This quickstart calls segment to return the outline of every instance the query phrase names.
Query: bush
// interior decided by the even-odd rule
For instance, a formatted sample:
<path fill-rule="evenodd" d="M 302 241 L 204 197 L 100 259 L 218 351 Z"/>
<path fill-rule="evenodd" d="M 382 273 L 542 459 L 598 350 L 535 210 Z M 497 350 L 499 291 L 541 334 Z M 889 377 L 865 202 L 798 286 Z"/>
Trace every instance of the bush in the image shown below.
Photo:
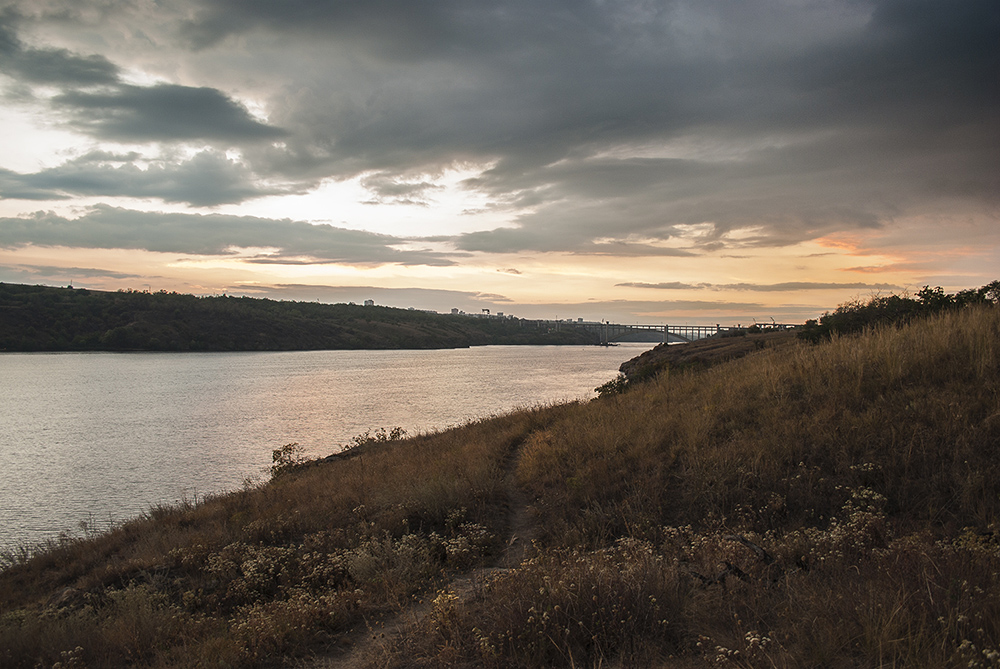
<path fill-rule="evenodd" d="M 625 375 L 620 373 L 616 378 L 609 381 L 594 389 L 600 398 L 608 397 L 620 394 L 626 391 L 629 386 L 629 378 Z"/>
<path fill-rule="evenodd" d="M 364 433 L 353 437 L 346 445 L 342 446 L 342 451 L 349 451 L 361 447 L 377 444 L 398 441 L 406 438 L 407 433 L 402 427 L 396 426 L 387 432 L 385 428 L 379 428 L 373 433 L 370 429 Z"/>
<path fill-rule="evenodd" d="M 273 479 L 292 470 L 305 462 L 304 449 L 296 442 L 290 443 L 272 451 L 272 464 L 269 470 Z"/>
<path fill-rule="evenodd" d="M 895 295 L 885 296 L 874 296 L 866 302 L 859 299 L 842 304 L 832 313 L 827 312 L 818 321 L 810 319 L 800 331 L 799 336 L 814 343 L 837 334 L 850 334 L 869 328 L 890 325 L 901 325 L 911 322 L 914 318 L 926 316 L 948 310 L 982 304 L 1000 304 L 1000 281 L 995 281 L 978 289 L 971 289 L 952 295 L 945 293 L 941 287 L 932 288 L 925 286 L 913 297 Z"/>

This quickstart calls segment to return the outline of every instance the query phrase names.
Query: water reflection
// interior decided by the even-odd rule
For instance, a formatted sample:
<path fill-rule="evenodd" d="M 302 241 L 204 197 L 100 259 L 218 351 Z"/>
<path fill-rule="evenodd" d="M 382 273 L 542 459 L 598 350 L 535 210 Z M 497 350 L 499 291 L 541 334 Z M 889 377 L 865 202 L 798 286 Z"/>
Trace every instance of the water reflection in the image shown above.
<path fill-rule="evenodd" d="M 0 481 L 0 546 L 35 541 L 78 529 L 81 520 L 98 527 L 142 512 L 153 506 L 238 487 L 246 476 L 262 475 L 274 447 L 298 441 L 310 456 L 329 455 L 353 436 L 371 428 L 401 426 L 411 433 L 440 429 L 517 407 L 593 396 L 593 388 L 615 376 L 619 364 L 653 345 L 640 344 L 615 347 L 491 347 L 438 351 L 335 351 L 199 354 L 0 354 L 0 455 L 5 469 Z"/>

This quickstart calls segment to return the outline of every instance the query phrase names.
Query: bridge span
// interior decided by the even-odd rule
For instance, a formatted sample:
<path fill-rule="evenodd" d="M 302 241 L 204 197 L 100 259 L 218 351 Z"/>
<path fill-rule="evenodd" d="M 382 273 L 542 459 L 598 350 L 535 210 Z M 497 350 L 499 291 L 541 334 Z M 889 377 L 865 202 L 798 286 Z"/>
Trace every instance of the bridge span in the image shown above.
<path fill-rule="evenodd" d="M 782 330 L 796 327 L 796 324 L 782 324 L 772 323 L 760 324 L 756 323 L 750 326 L 697 325 L 641 324 L 628 325 L 605 322 L 570 322 L 566 325 L 583 328 L 600 334 L 602 344 L 613 344 L 636 332 L 661 333 L 663 342 L 689 342 L 707 338 L 736 334 L 736 332 Z"/>

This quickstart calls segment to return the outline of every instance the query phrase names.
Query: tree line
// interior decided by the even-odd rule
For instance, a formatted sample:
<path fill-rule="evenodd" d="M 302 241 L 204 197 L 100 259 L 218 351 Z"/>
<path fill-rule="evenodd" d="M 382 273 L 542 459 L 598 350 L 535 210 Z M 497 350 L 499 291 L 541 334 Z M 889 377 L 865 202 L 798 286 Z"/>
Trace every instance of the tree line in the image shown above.
<path fill-rule="evenodd" d="M 115 292 L 0 283 L 0 351 L 233 351 L 349 349 L 413 349 L 454 348 L 493 344 L 597 344 L 597 336 L 582 329 L 563 328 L 556 332 L 537 321 L 445 315 L 390 307 L 286 301 L 225 295 L 202 297 L 174 292 L 122 290 Z"/>

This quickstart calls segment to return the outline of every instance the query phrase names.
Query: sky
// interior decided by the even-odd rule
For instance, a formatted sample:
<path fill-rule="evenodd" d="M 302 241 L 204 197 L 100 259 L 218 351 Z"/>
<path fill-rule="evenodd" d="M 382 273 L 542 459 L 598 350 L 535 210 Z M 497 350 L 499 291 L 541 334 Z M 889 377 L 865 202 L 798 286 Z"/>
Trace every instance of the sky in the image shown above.
<path fill-rule="evenodd" d="M 803 322 L 850 300 L 940 286 L 951 292 L 1000 280 L 1000 2 L 985 0 L 0 0 L 0 282 L 360 303 L 368 299 L 387 306 L 653 324 Z"/>

